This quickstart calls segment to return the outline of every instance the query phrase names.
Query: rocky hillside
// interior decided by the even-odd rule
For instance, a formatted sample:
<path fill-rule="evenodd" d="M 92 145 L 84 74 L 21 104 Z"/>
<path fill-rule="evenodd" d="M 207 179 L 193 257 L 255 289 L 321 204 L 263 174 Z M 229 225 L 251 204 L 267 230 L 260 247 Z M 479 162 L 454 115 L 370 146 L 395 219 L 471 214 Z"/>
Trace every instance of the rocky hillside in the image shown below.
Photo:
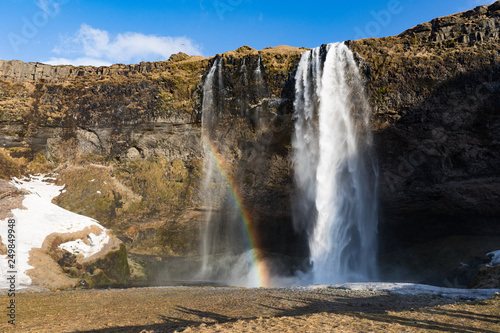
<path fill-rule="evenodd" d="M 198 194 L 202 172 L 203 151 L 200 139 L 204 77 L 215 60 L 178 54 L 167 61 L 126 66 L 94 67 L 53 66 L 15 61 L 0 61 L 0 147 L 0 176 L 5 178 L 23 173 L 55 169 L 68 190 L 56 200 L 64 208 L 93 217 L 121 237 L 131 255 L 131 269 L 153 262 L 145 271 L 152 276 L 159 267 L 169 266 L 172 278 L 178 265 L 170 264 L 199 256 L 199 239 L 205 212 Z M 380 257 L 387 275 L 398 268 L 403 277 L 439 284 L 468 284 L 486 252 L 497 250 L 500 237 L 500 153 L 500 52 L 500 1 L 467 12 L 436 19 L 408 30 L 397 36 L 346 42 L 359 58 L 373 110 L 372 121 L 380 170 Z M 229 166 L 229 172 L 243 190 L 245 203 L 255 215 L 255 226 L 263 236 L 261 247 L 269 253 L 295 257 L 305 254 L 305 242 L 293 231 L 290 214 L 293 184 L 290 160 L 295 71 L 303 49 L 282 46 L 258 51 L 246 46 L 215 57 L 223 64 L 216 136 L 223 145 L 222 155 Z M 254 74 L 261 69 L 261 77 Z"/>

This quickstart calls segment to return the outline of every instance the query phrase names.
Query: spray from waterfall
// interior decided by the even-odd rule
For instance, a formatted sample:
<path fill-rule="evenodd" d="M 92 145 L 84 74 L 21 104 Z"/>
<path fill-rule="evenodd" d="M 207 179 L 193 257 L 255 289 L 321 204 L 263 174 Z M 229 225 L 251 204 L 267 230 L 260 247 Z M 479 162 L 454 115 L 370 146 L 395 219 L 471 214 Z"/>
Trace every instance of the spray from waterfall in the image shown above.
<path fill-rule="evenodd" d="M 370 150 L 372 142 L 369 126 L 370 108 L 366 98 L 360 73 L 352 53 L 345 44 L 337 43 L 305 52 L 301 57 L 296 76 L 296 95 L 294 105 L 295 132 L 292 140 L 294 169 L 297 194 L 293 212 L 295 230 L 308 234 L 310 257 L 312 265 L 311 278 L 308 282 L 319 283 L 334 283 L 375 280 L 377 276 L 376 267 L 377 202 L 376 198 L 377 180 L 377 168 Z"/>
<path fill-rule="evenodd" d="M 222 149 L 224 144 L 221 140 L 219 122 L 223 116 L 219 112 L 223 109 L 224 91 L 221 59 L 216 58 L 204 81 L 203 88 L 202 119 L 202 138 L 204 150 L 204 178 L 202 190 L 202 196 L 206 213 L 206 225 L 203 233 L 202 250 L 202 264 L 199 279 L 239 286 L 251 287 L 268 286 L 269 273 L 266 265 L 261 259 L 259 251 L 258 237 L 253 228 L 253 220 L 249 210 L 245 206 L 242 192 L 239 184 L 230 173 L 230 166 L 226 163 Z M 243 80 L 247 79 L 247 69 L 244 61 L 242 68 Z"/>

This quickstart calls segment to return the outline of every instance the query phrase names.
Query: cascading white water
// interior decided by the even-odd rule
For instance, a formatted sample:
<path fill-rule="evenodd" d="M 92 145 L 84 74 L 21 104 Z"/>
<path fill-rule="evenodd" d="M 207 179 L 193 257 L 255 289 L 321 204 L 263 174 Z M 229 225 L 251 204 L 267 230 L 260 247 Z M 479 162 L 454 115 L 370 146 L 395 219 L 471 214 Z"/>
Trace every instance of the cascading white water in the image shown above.
<path fill-rule="evenodd" d="M 202 242 L 202 265 L 197 279 L 217 282 L 236 286 L 255 287 L 260 285 L 255 277 L 257 268 L 252 258 L 252 251 L 248 237 L 245 232 L 245 225 L 234 194 L 227 170 L 222 170 L 218 156 L 223 145 L 220 136 L 218 125 L 221 116 L 218 112 L 223 108 L 224 92 L 222 67 L 220 58 L 216 58 L 204 81 L 203 88 L 202 115 L 202 139 L 204 151 L 204 177 L 201 194 L 206 212 L 206 220 Z M 243 79 L 247 81 L 246 72 L 246 66 L 244 61 L 242 68 Z"/>
<path fill-rule="evenodd" d="M 243 84 L 246 86 L 248 86 L 248 78 L 246 62 L 246 58 L 243 58 L 243 63 L 242 63 L 240 71 L 242 72 L 243 76 Z"/>
<path fill-rule="evenodd" d="M 297 231 L 308 233 L 310 255 L 312 266 L 312 283 L 333 283 L 376 280 L 376 257 L 377 209 L 376 192 L 378 171 L 371 155 L 371 136 L 369 126 L 370 108 L 366 98 L 360 73 L 352 53 L 345 44 L 337 43 L 305 52 L 300 61 L 296 76 L 296 96 L 294 105 L 295 131 L 293 139 L 293 158 L 297 196 L 294 214 L 294 225 Z"/>
<path fill-rule="evenodd" d="M 259 83 L 262 81 L 263 77 L 262 78 L 261 63 L 261 57 L 260 55 L 258 56 L 257 65 L 255 71 L 254 70 L 255 76 L 255 80 L 258 84 Z"/>
<path fill-rule="evenodd" d="M 202 126 L 202 142 L 206 158 L 204 160 L 204 178 L 202 192 L 204 195 L 203 201 L 206 208 L 208 210 L 206 218 L 206 224 L 210 222 L 212 215 L 212 202 L 210 195 L 206 194 L 210 192 L 210 182 L 212 182 L 215 176 L 214 171 L 216 163 L 209 153 L 210 147 L 209 148 L 210 133 L 207 133 L 207 130 L 213 122 L 214 115 L 210 110 L 214 105 L 214 93 L 213 89 L 215 72 L 218 66 L 218 59 L 216 59 L 213 64 L 207 76 L 203 85 L 202 118 L 202 124 L 209 124 L 206 126 Z M 204 232 L 202 242 L 202 261 L 201 276 L 205 277 L 210 275 L 209 258 L 209 243 L 210 241 L 208 232 Z"/>

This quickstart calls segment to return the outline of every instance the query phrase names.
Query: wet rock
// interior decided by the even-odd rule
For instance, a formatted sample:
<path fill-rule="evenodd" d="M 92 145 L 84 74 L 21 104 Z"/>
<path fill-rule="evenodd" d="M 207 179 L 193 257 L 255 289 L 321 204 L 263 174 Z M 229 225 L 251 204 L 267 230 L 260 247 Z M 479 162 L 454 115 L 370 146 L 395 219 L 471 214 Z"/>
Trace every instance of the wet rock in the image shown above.
<path fill-rule="evenodd" d="M 483 265 L 479 270 L 477 274 L 472 281 L 469 286 L 470 288 L 481 289 L 500 289 L 500 265 L 495 266 Z"/>

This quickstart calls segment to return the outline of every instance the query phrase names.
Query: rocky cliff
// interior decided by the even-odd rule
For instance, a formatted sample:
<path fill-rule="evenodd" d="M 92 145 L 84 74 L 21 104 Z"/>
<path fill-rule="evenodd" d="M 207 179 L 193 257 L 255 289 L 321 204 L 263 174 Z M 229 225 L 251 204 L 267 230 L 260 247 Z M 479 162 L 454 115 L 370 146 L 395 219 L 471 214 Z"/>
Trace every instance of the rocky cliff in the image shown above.
<path fill-rule="evenodd" d="M 460 268 L 458 257 L 462 258 L 463 267 L 473 264 L 472 256 L 495 246 L 500 231 L 498 202 L 500 198 L 500 145 L 499 134 L 500 122 L 500 56 L 499 52 L 500 6 L 498 2 L 492 5 L 478 7 L 471 11 L 437 19 L 420 25 L 394 37 L 356 41 L 349 44 L 361 57 L 374 113 L 375 138 L 380 165 L 381 212 L 379 231 L 384 241 L 381 245 L 382 252 L 391 252 L 397 257 L 404 251 L 407 263 L 414 269 L 427 267 L 421 272 L 428 277 L 436 273 L 432 282 L 443 283 L 442 269 Z M 433 260 L 436 252 L 453 259 L 446 263 Z M 458 284 L 467 284 L 465 276 Z"/>
<path fill-rule="evenodd" d="M 408 30 L 398 36 L 346 42 L 356 54 L 366 80 L 366 87 L 373 110 L 372 122 L 380 168 L 380 255 L 384 273 L 391 277 L 397 267 L 399 277 L 441 284 L 467 284 L 473 272 L 459 267 L 476 267 L 484 261 L 483 253 L 497 249 L 500 235 L 500 174 L 499 133 L 500 115 L 500 2 L 466 12 L 437 19 Z M 138 269 L 147 262 L 157 262 L 144 272 L 152 276 L 161 262 L 184 262 L 184 257 L 195 258 L 199 255 L 199 238 L 205 211 L 198 195 L 204 154 L 200 142 L 201 105 L 203 98 L 202 81 L 214 60 L 179 54 L 164 62 L 96 67 L 53 66 L 0 60 L 0 176 L 6 177 L 36 170 L 55 169 L 69 190 L 56 200 L 61 206 L 97 219 L 117 233 L 126 244 Z M 216 136 L 223 145 L 222 153 L 231 174 L 241 187 L 245 202 L 255 215 L 256 227 L 263 237 L 262 246 L 266 252 L 298 258 L 306 252 L 305 241 L 293 231 L 290 214 L 293 181 L 290 160 L 295 71 L 303 49 L 287 47 L 267 48 L 260 51 L 244 47 L 216 57 L 223 64 Z M 254 75 L 257 69 L 261 70 L 261 77 Z"/>

